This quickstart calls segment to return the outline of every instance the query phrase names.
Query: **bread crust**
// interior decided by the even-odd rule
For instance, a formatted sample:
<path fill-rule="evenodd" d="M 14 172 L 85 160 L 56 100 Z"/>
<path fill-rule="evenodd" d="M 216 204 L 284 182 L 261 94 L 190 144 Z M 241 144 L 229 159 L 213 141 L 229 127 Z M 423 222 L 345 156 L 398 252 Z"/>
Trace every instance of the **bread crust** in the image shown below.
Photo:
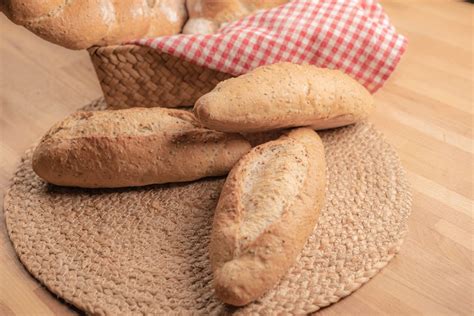
<path fill-rule="evenodd" d="M 288 2 L 288 0 L 267 0 L 263 1 L 251 0 L 228 0 L 224 1 L 214 0 L 187 0 L 186 5 L 189 16 L 189 19 L 186 23 L 183 29 L 183 33 L 188 34 L 210 34 L 215 33 L 222 23 L 233 21 L 251 14 L 260 9 L 269 9 Z"/>
<path fill-rule="evenodd" d="M 293 264 L 314 228 L 325 198 L 326 168 L 323 145 L 317 133 L 308 128 L 299 128 L 292 131 L 276 140 L 257 146 L 239 160 L 229 174 L 224 186 L 215 212 L 210 243 L 210 257 L 214 278 L 215 293 L 225 303 L 241 306 L 257 299 L 270 289 L 275 286 Z M 281 149 L 276 156 L 271 156 L 277 146 Z"/>
<path fill-rule="evenodd" d="M 185 5 L 185 0 L 129 0 L 125 1 L 107 0 L 75 0 L 71 1 L 59 0 L 6 0 L 0 8 L 13 22 L 23 26 L 44 39 L 70 49 L 82 49 L 97 45 L 102 46 L 118 44 L 128 41 L 142 38 L 176 34 L 180 33 L 187 16 Z"/>
<path fill-rule="evenodd" d="M 42 139 L 33 154 L 33 170 L 44 180 L 57 185 L 93 188 L 107 188 L 137 186 L 159 183 L 190 181 L 209 176 L 225 175 L 239 159 L 243 155 L 250 150 L 250 144 L 239 134 L 227 134 L 202 128 L 189 111 L 160 108 L 134 108 L 125 110 L 86 112 L 78 112 L 55 125 Z"/>
<path fill-rule="evenodd" d="M 228 132 L 257 132 L 283 128 L 303 126 L 310 126 L 316 130 L 347 125 L 367 118 L 374 108 L 373 97 L 361 84 L 339 70 L 324 69 L 311 65 L 300 65 L 285 62 L 261 67 L 239 77 L 229 79 L 219 83 L 214 89 L 197 100 L 194 110 L 197 117 L 207 128 Z"/>

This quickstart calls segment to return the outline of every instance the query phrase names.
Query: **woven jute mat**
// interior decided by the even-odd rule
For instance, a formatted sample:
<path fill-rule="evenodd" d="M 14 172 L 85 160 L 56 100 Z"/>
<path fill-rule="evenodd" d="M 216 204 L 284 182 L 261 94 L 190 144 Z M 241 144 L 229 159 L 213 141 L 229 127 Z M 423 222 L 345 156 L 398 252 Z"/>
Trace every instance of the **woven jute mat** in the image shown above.
<path fill-rule="evenodd" d="M 26 152 L 6 194 L 4 209 L 8 232 L 18 256 L 29 272 L 50 290 L 68 302 L 89 313 L 114 315 L 125 314 L 220 314 L 227 313 L 246 314 L 309 313 L 335 302 L 353 292 L 383 268 L 398 251 L 406 231 L 411 199 L 406 179 L 396 154 L 379 133 L 369 123 L 361 123 L 354 126 L 321 132 L 326 151 L 328 170 L 327 201 L 316 228 L 295 265 L 276 287 L 259 300 L 242 308 L 234 308 L 220 303 L 213 294 L 212 279 L 208 256 L 208 245 L 213 213 L 225 178 L 213 178 L 182 184 L 158 185 L 130 189 L 89 190 L 48 185 L 35 175 L 31 167 L 31 150 Z M 102 100 L 89 105 L 90 109 L 99 109 L 104 106 Z"/>

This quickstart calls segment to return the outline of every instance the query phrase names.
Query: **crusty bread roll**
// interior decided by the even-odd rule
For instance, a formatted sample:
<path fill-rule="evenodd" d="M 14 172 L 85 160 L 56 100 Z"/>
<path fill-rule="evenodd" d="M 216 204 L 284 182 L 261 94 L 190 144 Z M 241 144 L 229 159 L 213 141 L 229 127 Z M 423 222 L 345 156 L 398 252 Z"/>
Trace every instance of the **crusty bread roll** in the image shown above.
<path fill-rule="evenodd" d="M 119 44 L 129 40 L 166 35 L 170 35 L 180 33 L 187 15 L 185 5 L 185 0 L 128 0 L 124 1 L 114 0 L 77 0 L 73 1 L 59 0 L 4 0 L 0 8 L 14 23 L 22 25 L 42 38 L 65 47 L 73 49 L 81 49 L 90 47 L 94 45 L 106 45 Z"/>
<path fill-rule="evenodd" d="M 264 1 L 258 0 L 187 0 L 186 5 L 189 15 L 189 19 L 186 23 L 183 29 L 183 33 L 188 34 L 210 34 L 215 33 L 222 23 L 233 21 L 251 14 L 260 9 L 267 9 L 275 7 L 288 2 L 288 0 L 268 0 Z"/>
<path fill-rule="evenodd" d="M 310 126 L 315 129 L 324 129 L 351 124 L 366 118 L 370 114 L 374 107 L 373 97 L 362 85 L 347 75 L 338 70 L 324 69 L 309 65 L 300 65 L 285 62 L 261 67 L 239 77 L 229 79 L 219 83 L 214 89 L 197 100 L 194 110 L 197 117 L 207 128 L 228 132 L 254 132 L 300 126 Z"/>
<path fill-rule="evenodd" d="M 33 154 L 33 170 L 44 180 L 57 185 L 93 188 L 106 187 L 110 188 L 117 187 L 137 186 L 160 183 L 190 181 L 209 176 L 225 175 L 239 159 L 243 155 L 250 150 L 250 144 L 239 134 L 227 134 L 202 128 L 195 119 L 192 113 L 187 111 L 161 108 L 134 108 L 125 110 L 86 112 L 78 112 L 55 125 L 42 139 Z"/>
<path fill-rule="evenodd" d="M 226 303 L 238 306 L 244 305 L 258 298 L 274 286 L 294 263 L 314 228 L 325 199 L 326 168 L 323 145 L 317 133 L 308 128 L 300 128 L 292 131 L 287 135 L 253 148 L 250 152 L 241 158 L 231 171 L 224 185 L 215 213 L 210 242 L 210 258 L 214 276 L 214 284 L 216 295 Z"/>

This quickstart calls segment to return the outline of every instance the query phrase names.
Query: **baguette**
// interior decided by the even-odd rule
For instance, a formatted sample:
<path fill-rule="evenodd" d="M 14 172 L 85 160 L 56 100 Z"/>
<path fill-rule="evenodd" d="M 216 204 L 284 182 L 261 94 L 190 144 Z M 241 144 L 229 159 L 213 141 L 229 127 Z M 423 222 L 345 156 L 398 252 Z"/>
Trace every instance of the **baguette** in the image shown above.
<path fill-rule="evenodd" d="M 190 181 L 209 176 L 225 175 L 243 154 L 249 151 L 251 146 L 243 137 L 237 134 L 227 134 L 202 128 L 195 119 L 191 112 L 180 110 L 160 108 L 135 108 L 115 111 L 80 112 L 76 113 L 54 126 L 42 139 L 34 152 L 32 162 L 34 171 L 46 181 L 57 185 L 93 188 L 108 188 L 138 186 L 159 183 Z"/>
<path fill-rule="evenodd" d="M 0 10 L 11 20 L 15 23 L 23 26 L 44 39 L 67 48 L 76 49 L 82 49 L 97 45 L 101 46 L 117 44 L 145 37 L 153 37 L 180 33 L 187 16 L 185 5 L 185 0 L 128 0 L 124 1 L 106 0 L 77 0 L 73 1 L 59 0 L 2 0 Z"/>
<path fill-rule="evenodd" d="M 198 99 L 194 108 L 197 118 L 208 128 L 226 132 L 256 132 L 282 128 L 302 126 L 309 126 L 317 130 L 342 126 L 354 123 L 367 117 L 375 107 L 371 94 L 359 83 L 338 70 L 323 69 L 310 65 L 298 65 L 285 62 L 258 68 L 240 77 L 229 79 L 218 84 L 212 91 Z"/>
<path fill-rule="evenodd" d="M 241 158 L 231 171 L 225 183 L 215 212 L 210 243 L 210 257 L 214 278 L 215 293 L 223 302 L 238 306 L 244 305 L 258 298 L 275 285 L 293 264 L 313 230 L 324 202 L 325 194 L 326 168 L 323 145 L 317 133 L 307 127 L 291 131 L 278 139 L 253 148 L 250 152 Z"/>
<path fill-rule="evenodd" d="M 216 32 L 222 23 L 233 21 L 253 13 L 258 10 L 272 8 L 288 2 L 288 0 L 267 0 L 263 1 L 259 0 L 228 0 L 224 1 L 208 0 L 186 0 L 186 5 L 189 16 L 189 19 L 186 23 L 183 29 L 183 33 L 188 34 L 211 34 Z"/>

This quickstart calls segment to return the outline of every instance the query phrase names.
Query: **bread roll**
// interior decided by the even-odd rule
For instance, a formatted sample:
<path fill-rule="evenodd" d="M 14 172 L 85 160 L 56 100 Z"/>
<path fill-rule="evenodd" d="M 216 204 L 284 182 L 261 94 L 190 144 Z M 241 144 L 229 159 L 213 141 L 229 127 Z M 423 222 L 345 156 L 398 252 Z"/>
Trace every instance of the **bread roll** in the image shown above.
<path fill-rule="evenodd" d="M 190 181 L 209 176 L 225 175 L 239 159 L 243 155 L 250 150 L 250 144 L 239 134 L 227 134 L 206 129 L 201 127 L 189 111 L 160 108 L 135 108 L 124 110 L 88 112 L 78 112 L 55 125 L 42 139 L 33 154 L 33 170 L 44 180 L 57 185 L 93 188 L 138 186 L 159 183 Z"/>
<path fill-rule="evenodd" d="M 325 194 L 326 168 L 323 145 L 317 133 L 307 127 L 291 131 L 288 135 L 253 148 L 250 152 L 241 158 L 231 171 L 224 185 L 215 213 L 210 244 L 210 257 L 214 278 L 215 294 L 226 303 L 238 306 L 244 305 L 258 298 L 278 283 L 295 261 L 313 230 L 324 202 Z"/>
<path fill-rule="evenodd" d="M 82 49 L 97 45 L 103 46 L 122 43 L 131 40 L 147 37 L 153 37 L 180 33 L 187 15 L 184 0 L 129 0 L 125 1 L 111 0 L 78 0 L 74 1 L 56 0 L 4 0 L 0 8 L 14 23 L 25 26 L 29 30 L 48 41 L 72 49 Z"/>
<path fill-rule="evenodd" d="M 267 9 L 275 7 L 288 2 L 288 0 L 265 0 L 267 1 L 255 0 L 187 0 L 186 5 L 189 15 L 189 19 L 186 23 L 183 29 L 183 33 L 188 34 L 210 34 L 215 33 L 222 23 L 233 21 L 251 14 L 260 9 Z"/>
<path fill-rule="evenodd" d="M 315 129 L 326 129 L 351 124 L 364 119 L 373 111 L 374 103 L 371 94 L 359 83 L 347 75 L 338 70 L 324 69 L 309 65 L 299 65 L 285 62 L 261 67 L 239 77 L 229 79 L 219 83 L 214 89 L 197 100 L 194 109 L 197 117 L 207 128 L 228 132 L 255 132 L 283 128 L 302 126 L 310 126 Z"/>

